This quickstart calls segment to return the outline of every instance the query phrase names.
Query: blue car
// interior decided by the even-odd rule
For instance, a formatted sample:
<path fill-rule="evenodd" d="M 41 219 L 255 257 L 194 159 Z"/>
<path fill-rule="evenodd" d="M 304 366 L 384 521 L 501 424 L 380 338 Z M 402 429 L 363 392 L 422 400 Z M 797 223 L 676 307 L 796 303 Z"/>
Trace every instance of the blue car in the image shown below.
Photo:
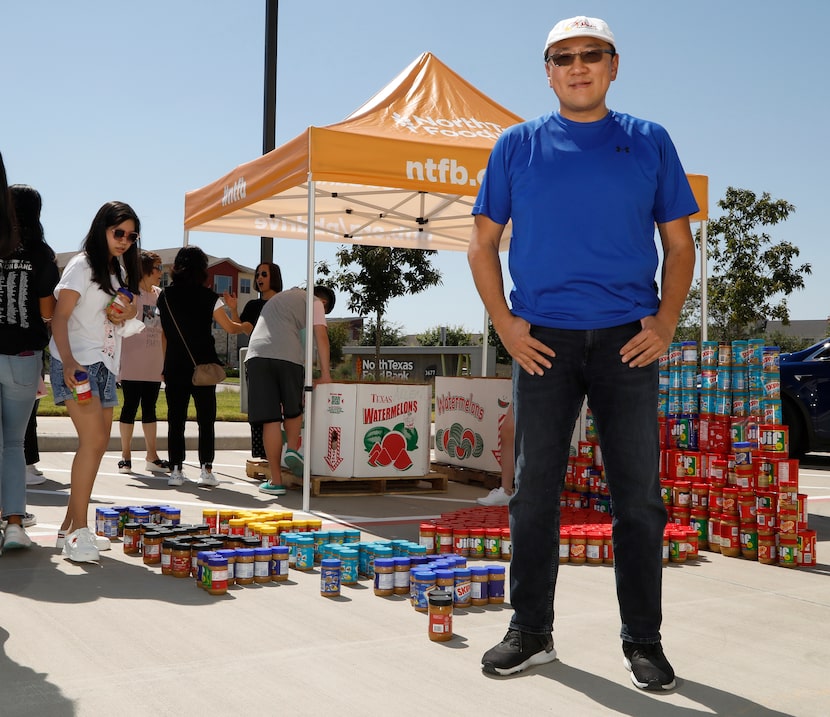
<path fill-rule="evenodd" d="M 783 422 L 789 429 L 790 456 L 800 458 L 807 452 L 830 451 L 830 337 L 810 347 L 796 352 L 780 354 L 781 391 Z"/>

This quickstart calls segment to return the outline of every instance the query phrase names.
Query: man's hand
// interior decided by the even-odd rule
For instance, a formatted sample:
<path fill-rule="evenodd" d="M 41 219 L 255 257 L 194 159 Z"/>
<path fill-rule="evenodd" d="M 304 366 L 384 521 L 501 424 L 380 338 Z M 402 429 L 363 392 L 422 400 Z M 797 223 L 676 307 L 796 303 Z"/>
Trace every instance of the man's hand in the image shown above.
<path fill-rule="evenodd" d="M 634 368 L 647 366 L 656 360 L 668 349 L 675 331 L 675 326 L 661 320 L 656 316 L 648 316 L 641 319 L 641 330 L 620 349 L 622 362 Z"/>
<path fill-rule="evenodd" d="M 527 372 L 532 375 L 542 375 L 545 368 L 550 368 L 552 364 L 547 357 L 555 358 L 555 351 L 530 335 L 530 324 L 522 318 L 512 315 L 508 322 L 498 327 L 497 331 L 505 348 L 519 365 Z"/>

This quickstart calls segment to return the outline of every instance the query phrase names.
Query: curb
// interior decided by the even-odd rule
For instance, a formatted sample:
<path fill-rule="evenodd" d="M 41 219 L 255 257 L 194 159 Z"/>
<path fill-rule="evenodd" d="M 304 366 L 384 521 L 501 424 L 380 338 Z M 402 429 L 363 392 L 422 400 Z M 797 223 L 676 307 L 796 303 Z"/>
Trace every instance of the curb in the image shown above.
<path fill-rule="evenodd" d="M 50 435 L 38 434 L 38 452 L 75 452 L 78 445 L 78 438 L 73 435 Z M 215 450 L 249 450 L 251 445 L 250 436 L 223 436 L 217 435 L 215 439 Z M 131 450 L 138 452 L 146 450 L 146 444 L 143 436 L 134 436 L 131 443 Z M 121 451 L 121 446 L 120 436 L 111 436 L 107 446 L 107 452 Z M 190 451 L 198 450 L 198 436 L 189 436 L 185 435 L 185 448 Z M 167 436 L 158 436 L 157 441 L 157 447 L 159 451 L 167 451 L 168 445 Z"/>

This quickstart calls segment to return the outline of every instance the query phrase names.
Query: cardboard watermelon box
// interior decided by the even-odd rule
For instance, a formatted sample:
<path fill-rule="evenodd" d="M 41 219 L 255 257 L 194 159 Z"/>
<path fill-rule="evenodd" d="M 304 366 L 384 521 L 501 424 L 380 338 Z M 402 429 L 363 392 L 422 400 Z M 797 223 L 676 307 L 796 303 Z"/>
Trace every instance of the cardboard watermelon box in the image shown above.
<path fill-rule="evenodd" d="M 435 377 L 435 461 L 490 472 L 501 472 L 501 444 L 499 431 L 512 399 L 512 383 L 511 379 L 491 378 Z"/>
<path fill-rule="evenodd" d="M 316 385 L 313 391 L 311 429 L 311 475 L 322 476 L 352 477 L 354 467 L 355 415 L 357 404 L 358 383 L 329 383 Z"/>

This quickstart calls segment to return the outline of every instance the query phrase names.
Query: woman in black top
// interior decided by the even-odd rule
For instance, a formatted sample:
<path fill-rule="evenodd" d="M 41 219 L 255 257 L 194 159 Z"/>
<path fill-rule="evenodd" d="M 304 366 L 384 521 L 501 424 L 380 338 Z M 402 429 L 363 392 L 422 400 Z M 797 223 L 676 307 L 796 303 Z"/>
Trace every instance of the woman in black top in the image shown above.
<path fill-rule="evenodd" d="M 217 486 L 218 481 L 212 471 L 215 448 L 216 386 L 196 386 L 192 384 L 194 364 L 219 363 L 212 332 L 212 325 L 215 320 L 227 333 L 236 334 L 242 332 L 242 325 L 231 320 L 225 310 L 225 302 L 214 291 L 206 287 L 208 258 L 198 246 L 186 246 L 177 253 L 171 272 L 172 284 L 161 292 L 157 303 L 164 335 L 165 354 L 163 372 L 168 409 L 168 450 L 171 469 L 168 485 L 179 486 L 185 482 L 183 467 L 185 456 L 185 425 L 190 397 L 194 400 L 199 434 L 198 452 L 201 471 L 198 485 L 205 487 Z"/>
<path fill-rule="evenodd" d="M 54 253 L 44 240 L 39 220 L 32 222 L 23 198 L 37 201 L 39 214 L 40 195 L 30 187 L 19 187 L 15 192 L 21 202 L 21 222 L 15 215 L 3 165 L 0 156 L 0 405 L 0 428 L 2 435 L 0 446 L 0 509 L 7 524 L 4 533 L 0 538 L 0 549 L 25 548 L 32 544 L 22 524 L 26 511 L 26 467 L 23 447 L 25 430 L 34 404 L 42 366 L 42 350 L 49 341 L 45 321 L 51 318 L 56 303 L 52 293 L 59 279 Z"/>
<path fill-rule="evenodd" d="M 283 284 L 280 267 L 276 264 L 271 262 L 262 262 L 256 267 L 255 282 L 260 298 L 247 301 L 240 316 L 237 312 L 237 299 L 231 296 L 228 302 L 232 319 L 241 323 L 245 334 L 250 336 L 265 304 L 268 300 L 283 290 Z M 251 453 L 254 458 L 266 459 L 261 424 L 251 424 Z"/>

